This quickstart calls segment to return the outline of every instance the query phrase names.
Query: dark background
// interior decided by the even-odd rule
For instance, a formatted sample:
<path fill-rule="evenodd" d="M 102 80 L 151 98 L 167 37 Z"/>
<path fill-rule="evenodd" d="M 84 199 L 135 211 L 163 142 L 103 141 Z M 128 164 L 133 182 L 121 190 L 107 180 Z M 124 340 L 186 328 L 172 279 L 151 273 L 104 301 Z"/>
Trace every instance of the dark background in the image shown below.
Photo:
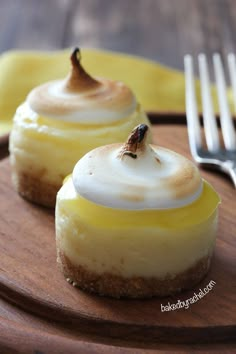
<path fill-rule="evenodd" d="M 183 54 L 190 53 L 196 56 L 200 52 L 204 52 L 209 55 L 216 51 L 224 55 L 229 52 L 236 51 L 236 0 L 230 0 L 0 0 L 0 52 L 15 48 L 26 49 L 53 50 L 78 45 L 82 47 L 93 47 L 124 52 L 152 59 L 179 69 L 183 69 Z"/>

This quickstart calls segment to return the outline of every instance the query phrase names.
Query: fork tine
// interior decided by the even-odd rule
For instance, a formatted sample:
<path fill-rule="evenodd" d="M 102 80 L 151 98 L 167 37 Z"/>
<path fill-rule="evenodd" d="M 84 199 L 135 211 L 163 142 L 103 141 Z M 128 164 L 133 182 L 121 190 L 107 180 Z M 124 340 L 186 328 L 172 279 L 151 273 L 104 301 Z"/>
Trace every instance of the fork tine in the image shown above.
<path fill-rule="evenodd" d="M 216 81 L 220 112 L 220 115 L 222 131 L 224 142 L 226 149 L 232 150 L 236 149 L 236 137 L 233 124 L 232 119 L 230 115 L 229 108 L 227 101 L 226 92 L 226 86 L 223 68 L 220 56 L 217 52 L 216 54 L 213 55 L 213 61 Z"/>
<path fill-rule="evenodd" d="M 234 54 L 232 53 L 228 55 L 228 60 L 229 74 L 232 88 L 233 94 L 234 103 L 235 111 L 236 109 L 236 59 Z"/>
<path fill-rule="evenodd" d="M 203 53 L 198 56 L 199 65 L 199 69 L 201 85 L 201 91 L 203 110 L 203 115 L 204 125 L 205 131 L 206 141 L 209 151 L 214 152 L 218 151 L 220 146 L 219 140 L 219 136 L 215 117 L 213 112 L 213 108 L 210 90 L 209 76 L 206 56 Z"/>
<path fill-rule="evenodd" d="M 186 98 L 186 110 L 188 134 L 190 147 L 193 156 L 197 159 L 197 150 L 201 148 L 202 146 L 201 131 L 198 114 L 196 102 L 195 85 L 194 80 L 194 76 L 193 61 L 192 56 L 186 55 L 184 58 L 185 76 Z"/>

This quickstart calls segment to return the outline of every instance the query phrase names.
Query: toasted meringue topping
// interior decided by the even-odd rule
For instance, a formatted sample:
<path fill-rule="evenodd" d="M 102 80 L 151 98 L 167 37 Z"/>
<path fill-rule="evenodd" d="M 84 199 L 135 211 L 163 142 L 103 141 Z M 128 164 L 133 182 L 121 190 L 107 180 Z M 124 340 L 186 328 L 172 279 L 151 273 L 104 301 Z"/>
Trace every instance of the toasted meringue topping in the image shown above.
<path fill-rule="evenodd" d="M 81 52 L 76 48 L 71 56 L 72 68 L 70 73 L 66 79 L 53 81 L 47 83 L 39 86 L 31 91 L 27 98 L 28 103 L 32 110 L 41 115 L 61 120 L 72 122 L 77 122 L 81 124 L 104 124 L 126 118 L 135 111 L 137 104 L 136 100 L 132 92 L 124 83 L 101 78 L 92 78 L 83 68 L 80 62 L 81 58 L 76 55 Z"/>
<path fill-rule="evenodd" d="M 124 145 L 120 144 L 113 144 L 97 148 L 86 154 L 76 165 L 73 172 L 73 181 L 76 192 L 83 197 L 98 204 L 113 208 L 126 209 L 165 209 L 182 207 L 191 203 L 199 197 L 202 191 L 202 187 L 203 183 L 197 168 L 193 163 L 184 157 L 170 150 L 157 146 L 147 144 L 146 140 L 148 129 L 147 125 L 141 124 L 133 130 L 128 140 Z"/>

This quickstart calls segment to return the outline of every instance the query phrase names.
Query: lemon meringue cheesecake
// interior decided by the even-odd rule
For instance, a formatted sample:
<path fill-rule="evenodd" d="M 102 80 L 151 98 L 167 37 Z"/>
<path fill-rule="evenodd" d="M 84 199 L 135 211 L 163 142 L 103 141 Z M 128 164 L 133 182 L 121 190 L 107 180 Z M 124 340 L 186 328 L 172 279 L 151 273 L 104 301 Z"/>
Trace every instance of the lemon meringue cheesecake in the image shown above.
<path fill-rule="evenodd" d="M 196 166 L 186 158 L 163 147 L 151 145 L 146 142 L 148 126 L 141 124 L 133 130 L 126 144 L 113 144 L 97 148 L 88 153 L 76 164 L 72 175 L 68 177 L 57 195 L 56 212 L 56 237 L 58 262 L 67 280 L 77 286 L 87 291 L 114 297 L 130 297 L 139 298 L 170 295 L 183 289 L 190 289 L 205 276 L 208 270 L 215 242 L 217 226 L 217 209 L 219 202 L 219 197 L 212 187 L 202 179 Z"/>
<path fill-rule="evenodd" d="M 80 50 L 76 47 L 71 56 L 72 68 L 70 73 L 66 79 L 49 82 L 37 87 L 30 92 L 26 100 L 16 111 L 13 128 L 10 137 L 10 159 L 12 167 L 12 175 L 15 188 L 22 196 L 31 201 L 42 205 L 51 207 L 55 206 L 55 198 L 64 178 L 71 172 L 76 162 L 87 152 L 96 147 L 114 142 L 125 141 L 127 135 L 133 127 L 140 123 L 148 123 L 147 116 L 142 110 L 131 90 L 124 83 L 101 78 L 93 78 L 81 66 Z"/>

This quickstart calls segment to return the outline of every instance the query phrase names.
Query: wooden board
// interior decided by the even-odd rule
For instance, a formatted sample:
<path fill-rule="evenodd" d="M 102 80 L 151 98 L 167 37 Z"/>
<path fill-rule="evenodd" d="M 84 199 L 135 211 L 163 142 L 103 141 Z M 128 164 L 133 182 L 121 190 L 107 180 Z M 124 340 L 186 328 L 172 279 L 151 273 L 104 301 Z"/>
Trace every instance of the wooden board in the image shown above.
<path fill-rule="evenodd" d="M 55 322 L 59 326 L 70 326 L 70 334 L 79 329 L 85 333 L 95 335 L 104 343 L 110 344 L 115 339 L 121 339 L 124 346 L 139 342 L 147 348 L 158 343 L 185 343 L 224 342 L 235 339 L 236 327 L 236 249 L 235 190 L 229 180 L 220 174 L 202 171 L 202 175 L 214 186 L 221 196 L 220 218 L 219 229 L 215 253 L 211 269 L 207 277 L 192 290 L 170 298 L 143 300 L 116 300 L 87 294 L 73 287 L 66 282 L 56 265 L 56 258 L 54 224 L 54 212 L 31 204 L 19 197 L 12 188 L 8 158 L 0 162 L 0 247 L 1 251 L 0 266 L 0 294 L 3 299 L 18 306 L 27 312 L 44 319 Z M 155 142 L 190 157 L 187 138 L 186 127 L 182 125 L 155 125 L 153 129 Z M 161 305 L 173 304 L 188 299 L 205 287 L 212 280 L 216 283 L 212 290 L 201 299 L 187 309 L 165 312 L 161 312 Z"/>

